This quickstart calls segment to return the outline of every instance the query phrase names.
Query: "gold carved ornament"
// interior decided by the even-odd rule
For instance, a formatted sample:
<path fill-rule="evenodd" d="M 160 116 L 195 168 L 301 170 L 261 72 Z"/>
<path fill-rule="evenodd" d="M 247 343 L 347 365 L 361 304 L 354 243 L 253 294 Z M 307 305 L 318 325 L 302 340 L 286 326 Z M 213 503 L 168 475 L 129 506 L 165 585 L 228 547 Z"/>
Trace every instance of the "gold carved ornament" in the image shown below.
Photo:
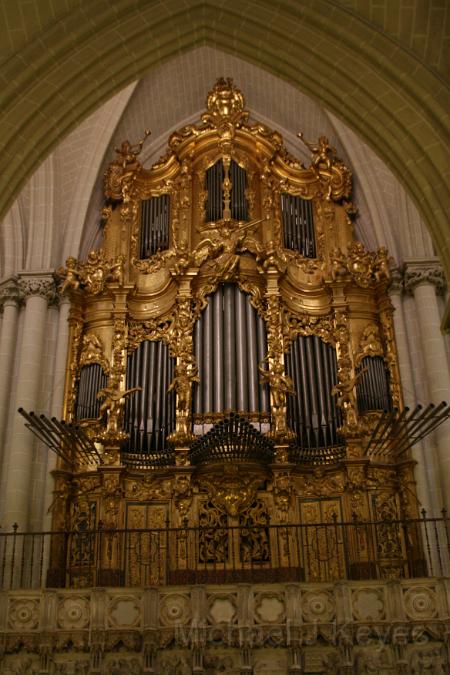
<path fill-rule="evenodd" d="M 262 384 L 269 384 L 271 399 L 271 415 L 272 419 L 270 435 L 276 441 L 285 442 L 294 438 L 294 432 L 288 428 L 286 419 L 287 405 L 287 394 L 295 395 L 295 388 L 292 379 L 284 374 L 284 361 L 283 357 L 284 351 L 283 335 L 282 312 L 281 300 L 278 294 L 268 294 L 265 316 L 267 331 L 267 340 L 268 348 L 267 355 L 259 367 Z M 264 368 L 264 362 L 267 362 L 268 368 Z"/>
<path fill-rule="evenodd" d="M 343 253 L 337 246 L 332 251 L 330 257 L 331 276 L 333 281 L 345 281 L 350 278 L 359 286 L 363 288 L 373 287 L 380 283 L 389 281 L 390 277 L 388 253 L 386 247 L 381 247 L 375 252 L 368 252 L 362 243 L 357 241 L 353 241 L 348 244 L 347 253 Z"/>
<path fill-rule="evenodd" d="M 58 275 L 64 279 L 59 291 L 62 294 L 69 290 L 84 290 L 91 295 L 98 295 L 104 291 L 106 282 L 114 282 L 122 286 L 124 278 L 124 267 L 125 259 L 122 253 L 115 258 L 110 259 L 106 258 L 104 251 L 101 249 L 97 251 L 93 250 L 89 252 L 86 262 L 82 263 L 71 256 L 66 260 L 66 268 L 62 267 L 58 269 Z"/>
<path fill-rule="evenodd" d="M 348 198 L 351 193 L 351 180 L 352 176 L 350 171 L 336 155 L 336 149 L 329 144 L 328 138 L 321 135 L 316 143 L 308 142 L 304 137 L 302 131 L 297 135 L 300 139 L 312 153 L 312 163 L 310 168 L 317 176 L 323 186 L 323 194 L 327 200 L 339 201 L 343 198 Z"/>

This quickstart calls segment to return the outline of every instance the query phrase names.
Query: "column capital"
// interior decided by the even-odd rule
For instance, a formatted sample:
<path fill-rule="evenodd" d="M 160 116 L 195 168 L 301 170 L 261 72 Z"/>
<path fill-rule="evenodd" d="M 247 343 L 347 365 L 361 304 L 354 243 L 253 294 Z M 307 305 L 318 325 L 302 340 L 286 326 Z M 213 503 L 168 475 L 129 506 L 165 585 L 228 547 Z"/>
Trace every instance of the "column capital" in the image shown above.
<path fill-rule="evenodd" d="M 22 299 L 22 294 L 19 285 L 18 280 L 18 276 L 11 276 L 0 283 L 0 308 L 9 305 L 17 306 L 21 303 Z"/>
<path fill-rule="evenodd" d="M 390 295 L 401 295 L 404 289 L 404 273 L 402 269 L 396 267 L 390 269 L 390 280 L 388 290 Z"/>
<path fill-rule="evenodd" d="M 45 271 L 47 272 L 21 273 L 19 275 L 18 285 L 22 294 L 25 299 L 32 296 L 39 296 L 45 298 L 49 304 L 55 301 L 56 295 L 56 288 L 53 273 Z"/>
<path fill-rule="evenodd" d="M 446 278 L 441 263 L 436 259 L 424 259 L 422 260 L 413 260 L 405 261 L 404 270 L 404 288 L 407 293 L 412 293 L 417 286 L 424 284 L 430 284 L 435 286 L 436 293 L 443 294 L 446 288 Z"/>

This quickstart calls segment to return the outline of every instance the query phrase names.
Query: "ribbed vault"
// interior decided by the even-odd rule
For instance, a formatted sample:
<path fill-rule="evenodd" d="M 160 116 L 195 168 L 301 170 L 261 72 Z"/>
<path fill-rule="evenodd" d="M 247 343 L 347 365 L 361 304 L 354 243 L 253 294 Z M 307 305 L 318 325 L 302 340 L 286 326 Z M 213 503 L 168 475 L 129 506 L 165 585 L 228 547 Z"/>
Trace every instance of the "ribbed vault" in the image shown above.
<path fill-rule="evenodd" d="M 3 99 L 0 136 L 3 140 L 4 189 L 1 194 L 0 209 L 3 214 L 27 176 L 77 123 L 115 92 L 164 60 L 201 44 L 208 44 L 238 56 L 276 74 L 319 101 L 361 135 L 404 183 L 422 212 L 449 274 L 450 270 L 450 236 L 446 216 L 449 204 L 447 147 L 448 143 L 448 89 L 439 72 L 442 57 L 429 59 L 410 38 L 415 29 L 413 24 L 406 35 L 382 32 L 383 21 L 372 21 L 328 0 L 315 0 L 275 2 L 268 0 L 186 1 L 167 0 L 163 3 L 95 0 L 89 3 L 66 3 L 67 10 L 57 17 L 47 16 L 38 32 L 35 27 L 18 33 L 19 52 L 14 42 L 6 53 L 1 75 Z"/>

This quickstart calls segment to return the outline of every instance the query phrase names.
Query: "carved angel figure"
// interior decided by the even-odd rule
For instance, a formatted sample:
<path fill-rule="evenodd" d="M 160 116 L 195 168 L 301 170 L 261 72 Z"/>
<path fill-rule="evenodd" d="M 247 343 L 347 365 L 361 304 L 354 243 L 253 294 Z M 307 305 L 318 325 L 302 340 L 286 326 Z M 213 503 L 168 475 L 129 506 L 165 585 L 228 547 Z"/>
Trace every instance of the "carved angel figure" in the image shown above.
<path fill-rule="evenodd" d="M 299 131 L 298 136 L 301 140 L 308 148 L 312 154 L 312 164 L 315 169 L 319 170 L 320 167 L 324 165 L 327 170 L 331 171 L 334 157 L 336 154 L 336 149 L 330 145 L 327 137 L 323 136 L 319 136 L 317 143 L 308 142 L 304 137 L 303 133 Z"/>
<path fill-rule="evenodd" d="M 131 144 L 128 140 L 123 141 L 120 148 L 114 148 L 118 156 L 116 159 L 117 162 L 121 164 L 123 168 L 130 169 L 132 165 L 136 164 L 136 158 L 140 153 L 142 149 L 144 143 L 146 139 L 150 134 L 150 130 L 144 130 L 144 138 L 135 144 Z"/>
<path fill-rule="evenodd" d="M 347 275 L 348 271 L 347 269 L 346 258 L 342 251 L 337 247 L 335 247 L 332 252 L 331 257 L 331 271 L 333 282 Z"/>
<path fill-rule="evenodd" d="M 341 408 L 346 409 L 349 407 L 354 407 L 356 402 L 354 391 L 354 388 L 363 375 L 368 369 L 368 367 L 364 368 L 352 378 L 339 383 L 334 386 L 331 392 L 332 395 L 337 397 L 336 405 Z"/>
<path fill-rule="evenodd" d="M 200 267 L 207 260 L 213 265 L 217 275 L 224 281 L 232 279 L 239 264 L 239 257 L 238 253 L 242 250 L 249 231 L 262 221 L 258 219 L 241 224 L 235 230 L 228 224 L 222 224 L 219 228 L 219 223 L 216 224 L 218 228 L 211 234 L 211 238 L 206 238 L 200 242 L 192 254 L 192 259 L 195 265 Z"/>
<path fill-rule="evenodd" d="M 191 400 L 192 396 L 191 387 L 192 382 L 199 382 L 198 369 L 194 364 L 192 360 L 184 360 L 175 366 L 175 376 L 168 389 L 168 393 L 173 390 L 176 390 L 177 396 L 177 410 L 183 415 L 187 415 L 191 408 Z"/>
<path fill-rule="evenodd" d="M 271 391 L 274 411 L 278 411 L 286 405 L 286 394 L 296 394 L 292 379 L 284 374 L 284 365 L 279 361 L 275 361 L 272 366 L 272 370 L 266 370 L 260 364 L 259 369 L 262 376 L 261 383 L 263 384 L 268 383 Z"/>
<path fill-rule="evenodd" d="M 141 387 L 136 387 L 123 391 L 118 388 L 110 387 L 106 387 L 98 391 L 97 398 L 105 398 L 100 408 L 98 421 L 102 419 L 105 412 L 107 413 L 107 430 L 115 432 L 120 431 L 121 420 L 125 403 L 125 397 L 131 395 L 136 392 L 141 390 Z"/>
<path fill-rule="evenodd" d="M 57 271 L 59 275 L 64 276 L 65 278 L 60 288 L 61 295 L 63 295 L 68 288 L 72 288 L 77 291 L 82 281 L 82 276 L 80 272 L 77 268 L 77 261 L 73 256 L 69 256 L 66 261 L 66 268 L 60 267 Z"/>

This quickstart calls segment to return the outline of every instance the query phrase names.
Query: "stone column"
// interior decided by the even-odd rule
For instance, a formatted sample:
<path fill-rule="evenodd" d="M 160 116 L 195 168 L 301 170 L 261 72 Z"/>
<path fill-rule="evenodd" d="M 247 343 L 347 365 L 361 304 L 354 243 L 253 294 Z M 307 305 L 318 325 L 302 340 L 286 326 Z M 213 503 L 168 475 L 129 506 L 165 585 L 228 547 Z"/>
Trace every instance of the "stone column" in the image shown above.
<path fill-rule="evenodd" d="M 404 405 L 412 410 L 418 403 L 415 393 L 414 379 L 408 340 L 402 299 L 403 291 L 403 273 L 398 269 L 393 269 L 391 273 L 391 280 L 389 291 L 392 304 L 394 308 L 393 319 L 402 389 Z M 437 479 L 436 461 L 434 455 L 434 448 L 430 448 L 433 452 L 425 455 L 423 443 L 417 443 L 411 450 L 412 458 L 418 463 L 414 473 L 417 489 L 417 496 L 421 504 L 420 508 L 425 508 L 428 514 L 438 516 L 441 504 L 436 503 L 434 487 Z"/>
<path fill-rule="evenodd" d="M 11 387 L 11 381 L 17 337 L 17 327 L 20 299 L 20 295 L 17 277 L 12 277 L 0 284 L 0 304 L 3 308 L 3 317 L 0 336 L 0 371 L 1 375 L 0 398 L 0 476 L 2 475 L 4 454 L 4 446 L 6 439 L 6 433 L 7 417 L 9 408 Z"/>
<path fill-rule="evenodd" d="M 405 290 L 413 294 L 420 326 L 420 335 L 422 351 L 426 367 L 427 382 L 432 402 L 437 405 L 442 401 L 450 402 L 450 378 L 446 351 L 443 337 L 440 330 L 441 320 L 436 293 L 442 293 L 445 288 L 445 279 L 441 265 L 437 260 L 416 260 L 405 262 Z M 450 507 L 450 421 L 448 421 L 436 430 L 435 435 L 438 453 L 440 483 L 444 502 L 443 506 Z"/>
<path fill-rule="evenodd" d="M 69 335 L 69 325 L 68 321 L 70 306 L 70 300 L 65 296 L 61 296 L 59 304 L 58 328 L 55 361 L 53 376 L 53 382 L 51 402 L 51 415 L 61 419 L 62 414 L 66 373 L 68 343 Z M 53 502 L 54 479 L 51 473 L 56 467 L 57 457 L 53 452 L 49 451 L 48 456 L 44 503 L 45 504 L 43 530 L 51 530 L 52 514 L 47 511 Z"/>
<path fill-rule="evenodd" d="M 43 370 L 43 356 L 45 343 L 47 310 L 48 303 L 54 296 L 54 281 L 50 273 L 20 274 L 19 287 L 25 298 L 25 310 L 22 343 L 19 349 L 19 361 L 10 447 L 6 450 L 9 458 L 6 476 L 5 492 L 4 529 L 9 530 L 15 521 L 24 532 L 29 526 L 30 493 L 34 440 L 34 436 L 24 425 L 24 420 L 17 412 L 17 408 L 22 407 L 27 411 L 36 410 L 39 404 L 39 396 L 41 377 Z"/>

